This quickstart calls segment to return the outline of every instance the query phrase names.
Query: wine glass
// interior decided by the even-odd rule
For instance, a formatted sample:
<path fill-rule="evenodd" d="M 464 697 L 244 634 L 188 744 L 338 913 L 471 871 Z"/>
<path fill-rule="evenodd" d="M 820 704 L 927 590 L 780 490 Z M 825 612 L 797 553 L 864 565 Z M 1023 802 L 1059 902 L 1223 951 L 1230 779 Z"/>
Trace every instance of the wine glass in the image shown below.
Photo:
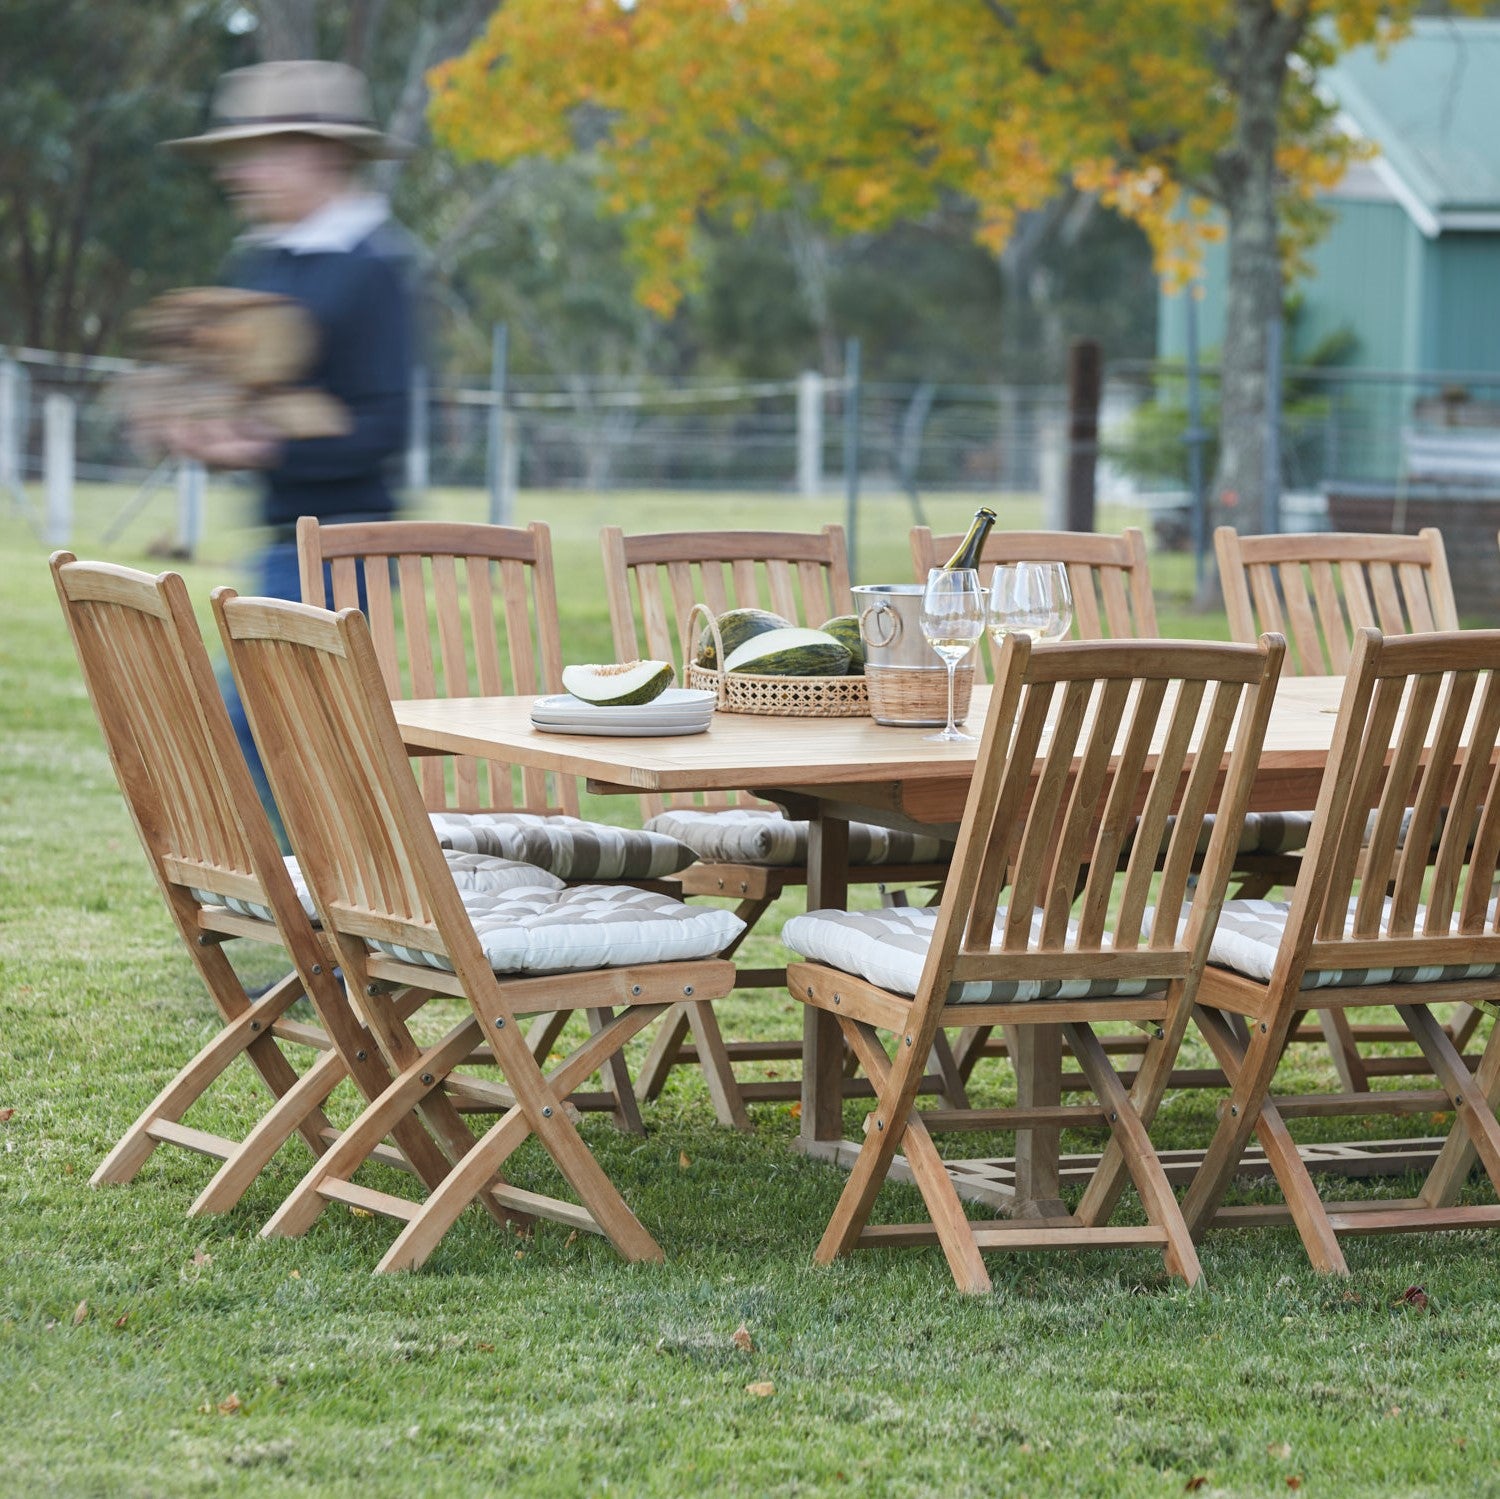
<path fill-rule="evenodd" d="M 988 625 L 992 637 L 998 646 L 1007 634 L 1025 634 L 1039 642 L 1060 640 L 1067 635 L 1072 622 L 1073 602 L 1065 565 L 1057 562 L 1021 562 L 997 566 L 994 570 L 989 602 Z"/>
<path fill-rule="evenodd" d="M 924 593 L 920 623 L 924 638 L 943 661 L 947 670 L 947 722 L 943 732 L 923 737 L 932 742 L 969 742 L 978 737 L 958 730 L 954 720 L 954 682 L 956 666 L 973 648 L 985 630 L 985 592 L 977 569 L 930 569 Z"/>

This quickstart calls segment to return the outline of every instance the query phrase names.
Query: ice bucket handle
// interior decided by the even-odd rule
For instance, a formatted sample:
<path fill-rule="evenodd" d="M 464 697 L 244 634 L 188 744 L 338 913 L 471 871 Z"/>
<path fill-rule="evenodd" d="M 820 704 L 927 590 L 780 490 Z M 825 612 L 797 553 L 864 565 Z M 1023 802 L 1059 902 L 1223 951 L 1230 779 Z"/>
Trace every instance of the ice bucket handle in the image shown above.
<path fill-rule="evenodd" d="M 881 650 L 891 646 L 899 639 L 902 629 L 902 621 L 900 615 L 885 602 L 881 601 L 865 609 L 859 617 L 861 633 L 867 645 Z M 889 626 L 890 634 L 881 638 L 875 638 L 870 624 L 871 616 L 888 616 L 891 622 Z"/>

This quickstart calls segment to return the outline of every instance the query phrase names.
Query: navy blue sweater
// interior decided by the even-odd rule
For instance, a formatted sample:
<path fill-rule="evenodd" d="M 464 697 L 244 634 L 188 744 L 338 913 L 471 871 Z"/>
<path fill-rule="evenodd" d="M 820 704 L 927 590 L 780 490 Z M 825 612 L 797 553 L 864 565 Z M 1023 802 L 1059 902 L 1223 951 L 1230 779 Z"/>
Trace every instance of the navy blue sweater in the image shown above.
<path fill-rule="evenodd" d="M 346 435 L 287 441 L 279 464 L 265 472 L 265 524 L 278 527 L 292 526 L 301 514 L 328 520 L 351 516 L 385 516 L 396 509 L 388 475 L 393 460 L 405 448 L 414 358 L 413 317 L 407 267 L 397 233 L 382 225 L 348 252 L 295 253 L 280 248 L 252 247 L 238 254 L 227 277 L 237 287 L 286 295 L 305 305 L 321 337 L 319 351 L 303 383 L 323 389 L 346 407 L 353 426 Z"/>

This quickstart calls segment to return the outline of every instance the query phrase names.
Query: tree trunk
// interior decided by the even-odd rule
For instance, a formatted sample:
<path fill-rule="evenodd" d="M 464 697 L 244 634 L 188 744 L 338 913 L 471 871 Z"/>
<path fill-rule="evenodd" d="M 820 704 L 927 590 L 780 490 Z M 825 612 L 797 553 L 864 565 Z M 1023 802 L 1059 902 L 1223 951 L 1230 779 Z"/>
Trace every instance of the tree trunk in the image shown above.
<path fill-rule="evenodd" d="M 1304 23 L 1300 16 L 1280 14 L 1271 0 L 1238 0 L 1236 32 L 1224 69 L 1237 101 L 1236 135 L 1214 165 L 1215 189 L 1227 218 L 1227 284 L 1221 364 L 1219 461 L 1211 491 L 1214 524 L 1230 524 L 1243 533 L 1257 533 L 1263 526 L 1268 477 L 1265 466 L 1268 411 L 1280 394 L 1269 390 L 1267 364 L 1268 328 L 1284 311 L 1275 161 L 1279 112 L 1289 57 L 1300 39 Z M 1199 604 L 1210 605 L 1218 598 L 1218 577 L 1208 572 Z"/>

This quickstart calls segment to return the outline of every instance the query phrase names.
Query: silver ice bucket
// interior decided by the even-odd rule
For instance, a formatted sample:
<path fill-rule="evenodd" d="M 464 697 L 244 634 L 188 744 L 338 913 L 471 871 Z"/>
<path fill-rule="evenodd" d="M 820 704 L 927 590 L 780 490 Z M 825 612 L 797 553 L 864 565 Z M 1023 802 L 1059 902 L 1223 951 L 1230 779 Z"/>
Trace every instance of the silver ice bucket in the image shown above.
<path fill-rule="evenodd" d="M 855 586 L 851 591 L 865 649 L 865 668 L 871 712 L 877 723 L 892 726 L 939 726 L 946 722 L 947 698 L 946 668 L 921 633 L 921 618 L 924 584 L 905 583 Z M 955 671 L 955 718 L 961 722 L 967 713 L 974 679 L 973 655 Z"/>

